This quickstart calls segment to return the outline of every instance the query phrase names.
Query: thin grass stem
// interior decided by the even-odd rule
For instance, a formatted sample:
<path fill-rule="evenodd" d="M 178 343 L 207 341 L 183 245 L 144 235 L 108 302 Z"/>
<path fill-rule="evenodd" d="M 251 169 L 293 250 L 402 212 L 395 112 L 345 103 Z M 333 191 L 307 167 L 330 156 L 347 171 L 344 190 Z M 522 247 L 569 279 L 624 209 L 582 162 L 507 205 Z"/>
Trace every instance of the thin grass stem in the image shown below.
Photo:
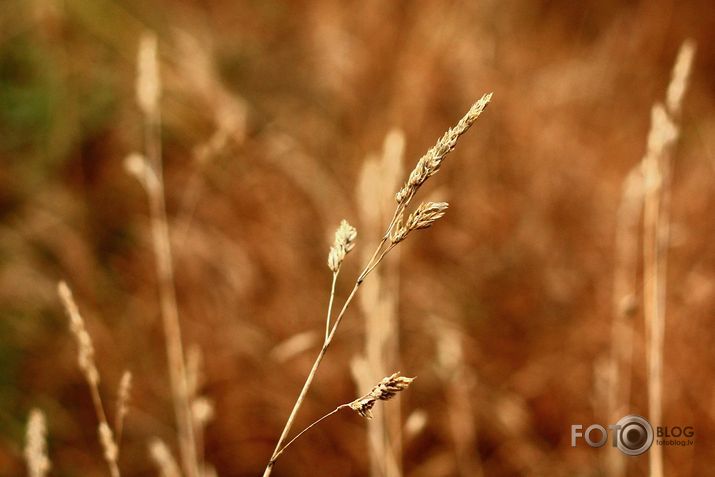
<path fill-rule="evenodd" d="M 327 340 L 330 330 L 332 311 L 333 306 L 335 297 L 335 293 L 337 280 L 339 273 L 339 269 L 333 273 L 332 282 L 330 295 L 327 314 L 326 321 L 325 338 L 323 339 Z"/>

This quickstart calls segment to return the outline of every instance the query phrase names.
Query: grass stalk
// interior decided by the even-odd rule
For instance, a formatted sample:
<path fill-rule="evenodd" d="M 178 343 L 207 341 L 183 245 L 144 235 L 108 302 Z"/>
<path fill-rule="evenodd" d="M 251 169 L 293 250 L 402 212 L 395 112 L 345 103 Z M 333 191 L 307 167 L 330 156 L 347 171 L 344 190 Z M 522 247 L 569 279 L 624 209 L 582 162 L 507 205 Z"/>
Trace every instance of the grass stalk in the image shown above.
<path fill-rule="evenodd" d="M 639 224 L 643 208 L 642 172 L 640 167 L 636 166 L 630 172 L 623 183 L 621 198 L 617 214 L 615 246 L 615 262 L 612 305 L 613 315 L 611 330 L 611 347 L 608 365 L 606 397 L 607 415 L 608 422 L 615 422 L 627 413 L 630 400 L 632 369 L 634 327 L 633 319 L 638 310 L 636 304 L 638 269 Z M 625 472 L 626 456 L 615 449 L 610 449 L 606 458 L 607 473 L 612 477 L 622 476 Z"/>
<path fill-rule="evenodd" d="M 642 162 L 645 189 L 644 206 L 644 313 L 646 325 L 646 335 L 648 378 L 648 401 L 650 422 L 655 426 L 662 426 L 663 410 L 663 371 L 665 335 L 667 252 L 669 247 L 671 166 L 673 147 L 679 136 L 677 121 L 681 110 L 683 97 L 686 90 L 695 50 L 694 42 L 687 40 L 681 47 L 675 63 L 664 104 L 656 104 L 653 109 L 647 150 Z M 662 477 L 664 473 L 662 446 L 653 446 L 649 453 L 649 477 Z"/>
<path fill-rule="evenodd" d="M 302 388 L 275 447 L 274 451 L 264 472 L 263 476 L 268 477 L 270 474 L 291 429 L 296 416 L 304 401 L 321 363 L 350 304 L 364 280 L 370 272 L 372 264 L 368 263 L 359 276 L 336 318 L 330 332 L 325 339 Z M 383 240 L 373 256 L 376 256 L 385 241 Z"/>
<path fill-rule="evenodd" d="M 443 216 L 447 204 L 422 203 L 403 225 L 402 216 L 406 208 L 424 182 L 438 171 L 444 159 L 455 147 L 459 137 L 466 132 L 482 113 L 492 98 L 490 92 L 476 102 L 454 128 L 450 128 L 424 156 L 420 159 L 402 188 L 395 196 L 397 204 L 395 211 L 383 237 L 357 279 L 335 320 L 330 332 L 328 333 L 286 422 L 263 474 L 264 477 L 270 476 L 280 451 L 287 439 L 298 412 L 304 401 L 321 363 L 349 306 L 361 285 L 367 277 L 380 263 L 389 251 L 411 231 L 429 227 L 437 220 Z M 333 247 L 329 256 L 329 266 L 335 272 L 348 249 L 343 250 L 342 256 L 337 260 L 339 248 Z M 392 235 L 394 229 L 399 230 L 399 240 Z M 439 206 L 435 210 L 434 205 Z"/>
<path fill-rule="evenodd" d="M 99 441 L 104 453 L 104 458 L 108 465 L 112 477 L 120 477 L 120 471 L 118 465 L 118 448 L 108 421 L 99 390 L 99 384 L 100 376 L 94 360 L 94 349 L 91 338 L 86 329 L 85 324 L 71 291 L 65 282 L 59 282 L 58 287 L 58 293 L 65 309 L 67 315 L 70 320 L 70 328 L 78 344 L 78 365 L 84 376 L 89 388 L 95 413 L 98 421 L 98 431 Z"/>
<path fill-rule="evenodd" d="M 161 312 L 173 405 L 175 414 L 182 465 L 187 477 L 199 477 L 199 472 L 194 431 L 189 398 L 186 371 L 174 278 L 169 227 L 166 210 L 162 160 L 161 133 L 161 110 L 159 106 L 160 82 L 158 68 L 156 37 L 149 34 L 142 39 L 139 52 L 137 88 L 138 101 L 144 116 L 144 136 L 147 165 L 144 169 L 146 175 L 144 183 L 149 203 L 152 243 L 154 251 Z"/>
<path fill-rule="evenodd" d="M 363 355 L 355 358 L 351 366 L 358 388 L 366 387 L 380 376 L 384 375 L 391 369 L 399 368 L 399 351 L 397 305 L 398 299 L 398 266 L 399 254 L 395 251 L 379 272 L 374 274 L 361 295 L 360 305 L 364 319 L 365 339 Z M 388 197 L 398 188 L 403 174 L 402 166 L 405 142 L 404 132 L 392 129 L 385 137 L 381 154 L 368 157 L 363 164 L 356 190 L 356 200 L 362 228 L 369 237 L 379 237 L 384 223 L 392 221 L 391 216 L 394 212 L 394 207 Z M 402 473 L 402 419 L 399 405 L 377 408 L 373 419 L 367 421 L 367 441 L 371 477 L 399 477 Z"/>
<path fill-rule="evenodd" d="M 333 272 L 329 301 L 327 313 L 326 322 L 325 336 L 324 340 L 327 340 L 330 330 L 331 321 L 333 305 L 334 303 L 337 280 L 339 274 L 339 270 Z"/>

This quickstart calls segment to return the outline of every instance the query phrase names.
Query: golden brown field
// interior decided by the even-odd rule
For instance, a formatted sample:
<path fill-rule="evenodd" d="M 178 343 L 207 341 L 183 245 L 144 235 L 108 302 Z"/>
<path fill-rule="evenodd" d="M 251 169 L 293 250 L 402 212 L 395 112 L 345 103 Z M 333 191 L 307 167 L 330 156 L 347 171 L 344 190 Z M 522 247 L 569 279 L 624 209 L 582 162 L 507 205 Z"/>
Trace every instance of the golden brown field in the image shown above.
<path fill-rule="evenodd" d="M 0 11 L 0 475 L 201 477 L 220 476 L 440 477 L 445 476 L 706 476 L 715 464 L 715 11 L 710 1 L 335 1 L 3 0 Z M 655 426 L 693 426 L 694 446 L 656 446 L 638 457 L 625 457 L 617 449 L 571 445 L 571 425 L 612 424 L 626 414 L 643 415 Z M 470 118 L 453 151 L 427 153 L 440 172 L 427 180 L 412 201 L 394 199 L 420 158 L 484 96 L 493 91 L 489 107 Z M 330 344 L 287 437 L 341 405 L 350 403 L 300 437 L 264 472 L 314 360 L 325 340 Z M 382 245 L 393 248 L 362 283 L 342 316 L 340 311 L 398 207 L 404 214 Z M 334 299 L 330 335 L 325 322 L 335 275 Z M 344 226 L 336 244 L 334 233 L 344 218 L 358 233 Z M 402 372 L 368 395 L 372 387 L 398 370 Z M 430 200 L 411 225 L 407 215 Z"/>

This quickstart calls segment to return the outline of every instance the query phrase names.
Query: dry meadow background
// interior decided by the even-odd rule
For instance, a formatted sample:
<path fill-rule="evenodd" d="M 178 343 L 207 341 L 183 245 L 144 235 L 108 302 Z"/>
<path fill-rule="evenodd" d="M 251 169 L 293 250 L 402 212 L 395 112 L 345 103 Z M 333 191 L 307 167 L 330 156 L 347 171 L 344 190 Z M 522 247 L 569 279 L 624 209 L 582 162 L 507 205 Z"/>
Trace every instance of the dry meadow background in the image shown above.
<path fill-rule="evenodd" d="M 405 476 L 607 476 L 603 450 L 570 446 L 570 424 L 608 423 L 601 386 L 603 363 L 611 351 L 616 222 L 623 180 L 644 154 L 651 104 L 663 98 L 679 45 L 689 36 L 699 45 L 681 119 L 681 137 L 674 155 L 664 363 L 664 424 L 695 426 L 696 446 L 664 450 L 666 475 L 707 476 L 715 464 L 715 113 L 715 14 L 711 1 L 333 1 L 3 0 L 0 13 L 0 475 L 24 475 L 23 442 L 28 410 L 37 406 L 47 414 L 51 476 L 106 475 L 89 393 L 76 364 L 76 348 L 55 289 L 61 278 L 72 287 L 95 344 L 105 400 L 113 404 L 122 371 L 130 368 L 135 380 L 118 462 L 125 476 L 157 475 L 146 448 L 155 435 L 176 446 L 145 193 L 123 167 L 124 157 L 143 147 L 142 117 L 135 100 L 136 58 L 140 35 L 150 29 L 158 34 L 162 82 L 162 130 L 167 206 L 184 343 L 203 350 L 203 394 L 213 401 L 214 418 L 205 429 L 205 457 L 221 476 L 260 476 L 320 343 L 331 277 L 325 261 L 335 227 L 344 217 L 358 228 L 358 252 L 348 258 L 337 293 L 345 295 L 371 240 L 364 202 L 377 193 L 359 185 L 365 159 L 380 154 L 390 130 L 405 131 L 404 172 L 485 92 L 494 91 L 492 103 L 422 194 L 451 202 L 448 214 L 434 228 L 411 236 L 388 266 L 399 325 L 399 371 L 419 379 L 387 409 L 400 407 L 409 424 L 403 435 L 403 470 Z M 370 469 L 364 419 L 342 413 L 308 433 L 279 460 L 274 476 L 366 476 Z M 349 362 L 365 348 L 365 314 L 358 305 L 349 311 L 299 417 L 298 427 L 366 391 L 355 385 Z M 636 310 L 631 411 L 648 416 L 642 313 Z M 629 475 L 645 475 L 647 457 L 630 459 Z"/>

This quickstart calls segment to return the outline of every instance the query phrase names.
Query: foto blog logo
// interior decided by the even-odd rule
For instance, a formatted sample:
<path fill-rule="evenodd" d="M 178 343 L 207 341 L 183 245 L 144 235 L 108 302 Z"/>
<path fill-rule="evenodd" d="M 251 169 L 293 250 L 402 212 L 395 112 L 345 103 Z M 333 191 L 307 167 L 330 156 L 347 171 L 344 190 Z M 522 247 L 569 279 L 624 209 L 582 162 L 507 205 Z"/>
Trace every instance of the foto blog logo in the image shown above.
<path fill-rule="evenodd" d="M 626 455 L 635 456 L 643 454 L 655 443 L 661 446 L 686 446 L 693 445 L 694 430 L 692 426 L 677 426 L 671 427 L 659 426 L 654 430 L 653 426 L 642 416 L 634 415 L 626 415 L 616 423 L 605 427 L 599 424 L 593 424 L 584 429 L 583 425 L 575 424 L 571 426 L 571 446 L 576 447 L 578 439 L 583 439 L 591 447 L 598 448 L 606 445 L 610 434 L 612 438 L 612 446 L 617 448 Z"/>

